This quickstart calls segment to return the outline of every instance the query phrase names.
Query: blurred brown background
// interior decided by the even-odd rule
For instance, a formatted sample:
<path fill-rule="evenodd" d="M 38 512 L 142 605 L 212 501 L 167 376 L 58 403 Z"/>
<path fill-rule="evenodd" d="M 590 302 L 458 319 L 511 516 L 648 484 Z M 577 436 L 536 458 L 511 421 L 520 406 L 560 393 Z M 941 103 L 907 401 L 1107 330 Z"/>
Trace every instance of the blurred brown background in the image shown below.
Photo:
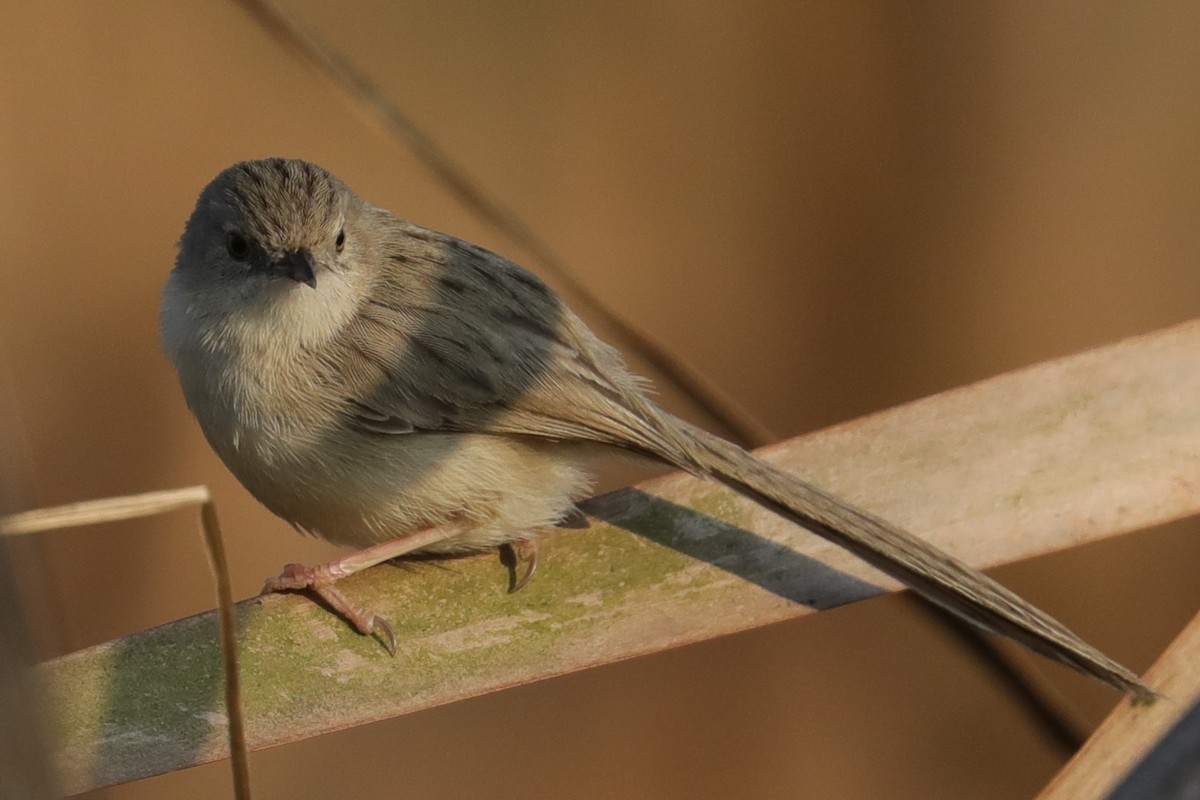
<path fill-rule="evenodd" d="M 397 103 L 553 245 L 595 293 L 730 393 L 785 437 L 1025 365 L 1194 317 L 1200 304 L 1200 7 L 1187 3 L 694 3 L 418 2 L 280 3 L 369 72 Z M 405 148 L 324 79 L 297 63 L 232 3 L 82 3 L 8 4 L 0 40 L 0 430 L 17 508 L 202 483 L 213 487 L 226 530 L 237 596 L 249 596 L 286 561 L 317 560 L 333 551 L 298 536 L 252 501 L 206 448 L 157 345 L 157 296 L 197 191 L 231 161 L 274 154 L 317 160 L 376 203 L 524 261 L 526 255 L 466 211 Z M 253 755 L 255 786 L 261 797 L 729 798 L 1023 798 L 1037 791 L 1062 761 L 967 659 L 904 604 L 890 598 Z M 41 614 L 44 653 L 54 655 L 210 607 L 214 593 L 192 513 L 45 536 L 25 547 L 30 613 Z M 1200 605 L 1196 524 L 1191 521 L 999 570 L 998 576 L 1137 669 L 1144 669 Z M 105 798 L 228 797 L 227 766 L 221 763 L 96 794 Z M 1060 669 L 1032 662 L 1085 725 L 1094 725 L 1118 698 Z"/>

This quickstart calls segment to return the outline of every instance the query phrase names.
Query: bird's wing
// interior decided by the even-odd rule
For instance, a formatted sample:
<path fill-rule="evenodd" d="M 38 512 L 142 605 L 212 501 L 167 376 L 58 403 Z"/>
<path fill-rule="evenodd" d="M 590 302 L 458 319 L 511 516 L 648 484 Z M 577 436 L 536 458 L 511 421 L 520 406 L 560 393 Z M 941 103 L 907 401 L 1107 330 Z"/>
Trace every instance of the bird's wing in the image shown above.
<path fill-rule="evenodd" d="M 600 342 L 538 278 L 509 261 L 474 245 L 397 220 L 394 234 L 382 247 L 386 259 L 379 281 L 344 332 L 332 368 L 349 392 L 350 425 L 367 433 L 394 434 L 423 431 L 512 434 L 615 445 L 661 457 L 677 453 L 670 428 L 613 349 Z"/>

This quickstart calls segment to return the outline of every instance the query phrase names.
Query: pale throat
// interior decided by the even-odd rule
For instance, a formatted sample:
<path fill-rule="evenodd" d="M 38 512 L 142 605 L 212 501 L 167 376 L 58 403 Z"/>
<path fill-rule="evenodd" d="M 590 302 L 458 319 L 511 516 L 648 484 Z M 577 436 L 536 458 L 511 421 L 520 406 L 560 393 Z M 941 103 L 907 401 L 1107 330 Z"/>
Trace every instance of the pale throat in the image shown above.
<path fill-rule="evenodd" d="M 358 292 L 339 274 L 322 271 L 316 289 L 300 284 L 275 287 L 281 290 L 261 302 L 198 326 L 199 338 L 191 340 L 207 353 L 208 369 L 194 376 L 199 382 L 185 380 L 185 393 L 218 451 L 231 457 L 250 446 L 266 461 L 274 461 L 298 429 L 326 427 L 333 409 L 316 406 L 302 399 L 321 380 L 317 354 L 326 351 L 359 311 Z M 209 415 L 228 422 L 211 428 Z"/>

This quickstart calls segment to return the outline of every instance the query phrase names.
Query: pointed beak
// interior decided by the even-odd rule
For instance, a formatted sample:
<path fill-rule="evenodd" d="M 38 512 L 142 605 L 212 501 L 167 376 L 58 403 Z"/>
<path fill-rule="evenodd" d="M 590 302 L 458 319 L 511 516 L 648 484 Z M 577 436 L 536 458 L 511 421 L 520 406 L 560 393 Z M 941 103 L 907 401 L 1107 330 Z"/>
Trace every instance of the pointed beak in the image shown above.
<path fill-rule="evenodd" d="M 273 266 L 283 275 L 297 282 L 305 284 L 314 289 L 316 288 L 315 263 L 311 254 L 306 250 L 302 249 L 284 254 L 281 258 L 274 262 Z"/>

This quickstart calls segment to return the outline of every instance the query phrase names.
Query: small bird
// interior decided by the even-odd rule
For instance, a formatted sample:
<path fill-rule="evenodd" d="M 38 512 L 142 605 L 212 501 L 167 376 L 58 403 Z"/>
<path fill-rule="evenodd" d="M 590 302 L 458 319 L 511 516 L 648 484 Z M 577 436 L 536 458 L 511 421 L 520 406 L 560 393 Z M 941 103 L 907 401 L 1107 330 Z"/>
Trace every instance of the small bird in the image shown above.
<path fill-rule="evenodd" d="M 202 191 L 181 238 L 176 262 L 162 293 L 162 346 L 178 372 L 184 396 L 209 443 L 246 489 L 275 514 L 302 530 L 358 551 L 316 568 L 290 564 L 263 591 L 308 590 L 319 595 L 361 633 L 380 635 L 394 654 L 395 637 L 385 620 L 354 605 L 335 585 L 336 579 L 408 552 L 456 553 L 510 545 L 527 565 L 526 579 L 536 564 L 535 531 L 567 521 L 590 484 L 590 465 L 615 451 L 631 452 L 718 481 L 860 557 L 951 612 L 1142 699 L 1154 696 L 1140 678 L 1001 585 L 915 536 L 671 415 L 651 402 L 615 350 L 600 341 L 540 279 L 515 264 L 468 242 L 415 225 L 364 201 L 332 173 L 302 160 L 275 158 L 237 163 L 223 171 Z"/>

